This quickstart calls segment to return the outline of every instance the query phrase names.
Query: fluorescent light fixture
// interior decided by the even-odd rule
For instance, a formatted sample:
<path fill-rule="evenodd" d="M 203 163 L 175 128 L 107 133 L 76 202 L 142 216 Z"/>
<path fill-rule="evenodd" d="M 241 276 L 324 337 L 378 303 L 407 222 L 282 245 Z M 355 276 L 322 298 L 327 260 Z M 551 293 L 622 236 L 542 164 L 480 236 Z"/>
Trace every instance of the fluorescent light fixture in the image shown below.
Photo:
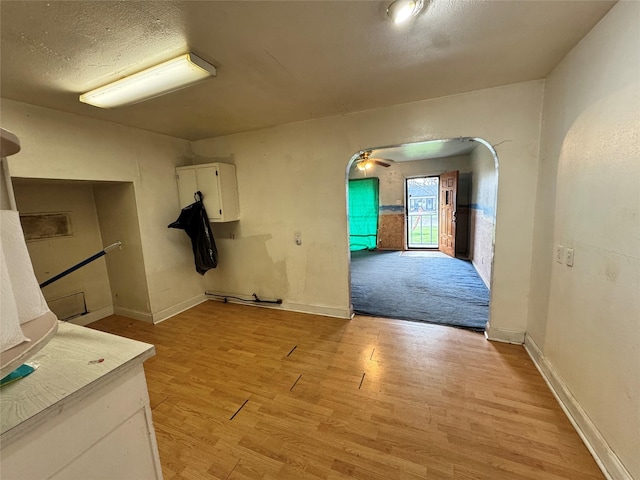
<path fill-rule="evenodd" d="M 168 93 L 178 90 L 216 75 L 216 68 L 192 53 L 188 53 L 142 71 L 80 95 L 79 101 L 101 108 L 109 108 L 134 104 Z"/>
<path fill-rule="evenodd" d="M 391 17 L 396 24 L 403 23 L 411 17 L 415 17 L 423 8 L 424 4 L 424 0 L 397 0 L 390 4 L 387 10 L 387 14 Z"/>

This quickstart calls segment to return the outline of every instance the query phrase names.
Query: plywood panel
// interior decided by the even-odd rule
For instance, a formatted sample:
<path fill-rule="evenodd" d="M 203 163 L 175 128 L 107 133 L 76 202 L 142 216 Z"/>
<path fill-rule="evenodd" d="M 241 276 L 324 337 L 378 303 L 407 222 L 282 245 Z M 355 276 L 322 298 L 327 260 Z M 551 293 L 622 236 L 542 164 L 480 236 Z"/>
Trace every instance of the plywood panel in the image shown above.
<path fill-rule="evenodd" d="M 404 239 L 405 233 L 405 219 L 404 214 L 386 214 L 379 217 L 378 246 L 380 249 L 403 250 L 405 243 Z"/>
<path fill-rule="evenodd" d="M 474 266 L 486 285 L 490 288 L 490 283 L 493 257 L 493 232 L 494 226 L 490 219 L 485 216 L 482 211 L 475 209 L 471 209 L 471 225 L 472 245 L 470 254 Z"/>

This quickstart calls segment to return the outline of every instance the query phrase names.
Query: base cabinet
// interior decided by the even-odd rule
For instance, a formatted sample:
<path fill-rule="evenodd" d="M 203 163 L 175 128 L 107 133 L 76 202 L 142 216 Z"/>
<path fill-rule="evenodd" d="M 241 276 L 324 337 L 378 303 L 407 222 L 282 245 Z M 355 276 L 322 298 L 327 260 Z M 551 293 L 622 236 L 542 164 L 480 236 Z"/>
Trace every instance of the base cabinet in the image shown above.
<path fill-rule="evenodd" d="M 235 166 L 231 164 L 217 163 L 210 163 L 176 168 L 180 208 L 184 208 L 194 202 L 194 195 L 199 190 L 203 196 L 203 202 L 210 222 L 225 222 L 239 220 L 240 216 Z"/>
<path fill-rule="evenodd" d="M 40 366 L 31 375 L 4 386 L 0 392 L 0 422 L 2 429 L 0 436 L 0 479 L 5 480 L 162 480 L 162 474 L 143 362 L 154 354 L 154 346 L 71 324 L 60 323 L 56 336 L 30 360 Z"/>
<path fill-rule="evenodd" d="M 74 406 L 61 413 L 51 421 L 44 423 L 16 441 L 2 448 L 1 478 L 8 480 L 47 479 L 137 480 L 162 478 L 143 368 L 141 364 L 104 388 L 98 389 Z"/>

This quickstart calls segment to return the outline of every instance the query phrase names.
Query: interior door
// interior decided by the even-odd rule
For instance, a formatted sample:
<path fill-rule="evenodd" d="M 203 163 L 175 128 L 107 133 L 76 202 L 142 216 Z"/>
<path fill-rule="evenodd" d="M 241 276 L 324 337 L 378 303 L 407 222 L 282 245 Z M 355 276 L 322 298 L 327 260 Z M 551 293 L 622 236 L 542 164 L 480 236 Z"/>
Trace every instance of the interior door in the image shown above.
<path fill-rule="evenodd" d="M 456 206 L 458 177 L 459 171 L 447 172 L 440 175 L 440 212 L 439 219 L 439 250 L 450 256 L 455 257 L 456 216 Z"/>

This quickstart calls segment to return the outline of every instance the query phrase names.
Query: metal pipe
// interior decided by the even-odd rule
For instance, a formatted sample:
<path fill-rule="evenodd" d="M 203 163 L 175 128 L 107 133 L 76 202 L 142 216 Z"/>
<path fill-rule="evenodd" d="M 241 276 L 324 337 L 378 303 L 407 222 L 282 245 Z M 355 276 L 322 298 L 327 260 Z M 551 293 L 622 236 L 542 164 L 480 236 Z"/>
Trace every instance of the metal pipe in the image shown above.
<path fill-rule="evenodd" d="M 116 248 L 121 249 L 122 244 L 119 240 L 118 242 L 114 243 L 105 248 L 101 251 L 91 256 L 66 270 L 60 273 L 40 284 L 40 288 L 43 288 L 48 285 L 60 279 L 84 266 L 105 255 Z"/>

